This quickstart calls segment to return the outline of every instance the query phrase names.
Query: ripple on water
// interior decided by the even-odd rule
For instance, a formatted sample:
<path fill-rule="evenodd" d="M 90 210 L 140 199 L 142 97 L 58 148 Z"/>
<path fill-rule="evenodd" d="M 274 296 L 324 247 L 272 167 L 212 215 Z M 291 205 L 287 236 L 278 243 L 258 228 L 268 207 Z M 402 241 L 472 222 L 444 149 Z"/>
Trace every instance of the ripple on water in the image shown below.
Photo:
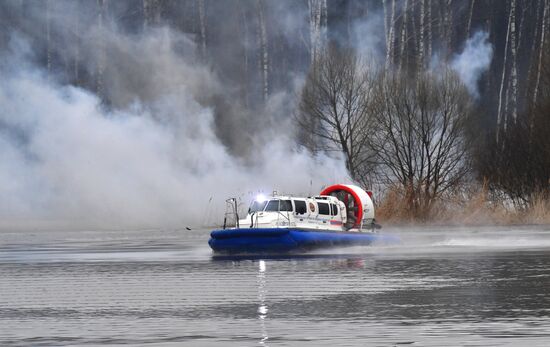
<path fill-rule="evenodd" d="M 550 300 L 547 293 L 550 283 L 550 235 L 541 230 L 521 230 L 521 236 L 501 237 L 498 230 L 449 230 L 398 231 L 406 244 L 393 247 L 361 247 L 274 258 L 213 258 L 206 244 L 208 231 L 68 232 L 0 233 L 0 345 L 141 345 L 145 344 L 209 346 L 276 345 L 344 346 L 381 345 L 518 345 L 545 346 L 550 338 Z"/>

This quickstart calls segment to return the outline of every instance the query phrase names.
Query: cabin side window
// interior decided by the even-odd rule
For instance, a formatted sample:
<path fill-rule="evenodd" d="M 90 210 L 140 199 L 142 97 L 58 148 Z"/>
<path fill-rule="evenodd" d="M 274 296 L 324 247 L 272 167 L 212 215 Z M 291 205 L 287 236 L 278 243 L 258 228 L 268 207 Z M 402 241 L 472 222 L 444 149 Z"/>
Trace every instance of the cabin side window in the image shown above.
<path fill-rule="evenodd" d="M 331 204 L 331 215 L 334 216 L 338 215 L 339 214 L 338 207 L 336 204 Z"/>
<path fill-rule="evenodd" d="M 266 212 L 293 211 L 292 204 L 290 200 L 270 200 L 267 204 L 266 208 L 265 209 Z"/>
<path fill-rule="evenodd" d="M 304 214 L 307 212 L 306 203 L 305 201 L 301 200 L 294 200 L 295 210 L 298 214 Z"/>
<path fill-rule="evenodd" d="M 293 207 L 291 201 L 292 200 L 280 200 L 280 211 L 288 212 L 292 212 L 293 211 Z"/>
<path fill-rule="evenodd" d="M 330 215 L 329 203 L 328 205 L 328 203 L 318 202 L 317 201 L 319 212 L 319 214 L 324 215 Z"/>

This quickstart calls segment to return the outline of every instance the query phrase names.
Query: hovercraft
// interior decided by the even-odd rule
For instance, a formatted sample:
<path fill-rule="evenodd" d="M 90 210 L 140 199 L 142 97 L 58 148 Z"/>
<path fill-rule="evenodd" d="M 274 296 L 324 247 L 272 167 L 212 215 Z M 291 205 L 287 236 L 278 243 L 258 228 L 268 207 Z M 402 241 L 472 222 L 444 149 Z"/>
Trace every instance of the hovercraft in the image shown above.
<path fill-rule="evenodd" d="M 319 248 L 370 245 L 374 243 L 398 243 L 398 237 L 381 234 L 376 231 L 382 227 L 376 224 L 372 194 L 355 185 L 338 184 L 327 187 L 317 196 L 307 198 L 290 196 L 281 196 L 275 193 L 269 197 L 258 196 L 252 203 L 244 219 L 239 219 L 236 198 L 227 200 L 229 208 L 222 229 L 212 231 L 209 243 L 214 252 L 231 254 L 244 253 L 282 253 L 297 251 L 305 251 Z M 234 220 L 234 227 L 226 226 L 231 216 Z"/>

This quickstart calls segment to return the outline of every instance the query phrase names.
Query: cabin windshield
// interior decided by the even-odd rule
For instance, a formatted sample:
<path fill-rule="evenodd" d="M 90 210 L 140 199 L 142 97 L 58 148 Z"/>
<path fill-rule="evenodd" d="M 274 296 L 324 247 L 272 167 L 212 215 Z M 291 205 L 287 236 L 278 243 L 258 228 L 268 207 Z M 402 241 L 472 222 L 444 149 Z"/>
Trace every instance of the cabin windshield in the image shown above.
<path fill-rule="evenodd" d="M 260 211 L 263 211 L 267 203 L 267 201 L 254 201 L 251 205 L 248 212 L 249 214 L 252 213 Z"/>

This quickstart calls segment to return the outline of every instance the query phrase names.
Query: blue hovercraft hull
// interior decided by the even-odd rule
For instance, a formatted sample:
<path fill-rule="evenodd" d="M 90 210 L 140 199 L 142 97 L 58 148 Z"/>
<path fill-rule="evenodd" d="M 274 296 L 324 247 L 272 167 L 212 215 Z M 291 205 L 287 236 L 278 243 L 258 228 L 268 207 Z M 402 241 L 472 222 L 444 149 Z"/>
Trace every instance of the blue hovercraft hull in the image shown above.
<path fill-rule="evenodd" d="M 222 253 L 273 253 L 288 252 L 321 248 L 363 245 L 369 245 L 375 242 L 386 243 L 396 243 L 400 240 L 395 236 L 372 233 L 322 231 L 307 230 L 291 228 L 257 228 L 247 229 L 237 229 L 215 230 L 211 232 L 211 237 L 209 241 L 209 245 L 215 252 Z"/>

